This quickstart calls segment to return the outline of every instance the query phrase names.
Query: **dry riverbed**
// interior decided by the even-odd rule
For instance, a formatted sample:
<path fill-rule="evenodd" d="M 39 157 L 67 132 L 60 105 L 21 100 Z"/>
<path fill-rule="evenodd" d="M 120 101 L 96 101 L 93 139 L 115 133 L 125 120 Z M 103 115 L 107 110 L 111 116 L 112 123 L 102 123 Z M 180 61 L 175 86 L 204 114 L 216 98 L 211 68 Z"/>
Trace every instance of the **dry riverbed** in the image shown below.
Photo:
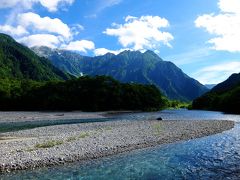
<path fill-rule="evenodd" d="M 72 162 L 102 157 L 123 152 L 146 147 L 154 146 L 159 144 L 170 143 L 182 140 L 188 140 L 222 132 L 223 131 L 228 130 L 234 127 L 234 122 L 228 121 L 167 121 L 147 120 L 145 121 L 125 121 L 103 122 L 68 125 L 61 125 L 38 128 L 2 134 L 0 142 L 0 172 L 9 172 L 14 170 L 33 169 L 39 167 L 63 164 L 68 162 Z"/>

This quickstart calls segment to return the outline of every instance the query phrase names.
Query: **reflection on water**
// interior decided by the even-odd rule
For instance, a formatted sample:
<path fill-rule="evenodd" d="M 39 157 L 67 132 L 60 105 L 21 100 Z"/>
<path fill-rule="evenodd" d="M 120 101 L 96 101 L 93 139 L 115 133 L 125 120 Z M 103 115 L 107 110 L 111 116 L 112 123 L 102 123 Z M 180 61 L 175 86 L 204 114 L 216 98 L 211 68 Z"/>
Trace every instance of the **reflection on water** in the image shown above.
<path fill-rule="evenodd" d="M 103 122 L 111 120 L 110 118 L 99 118 L 97 119 L 77 119 L 59 120 L 53 120 L 35 121 L 17 122 L 8 122 L 0 123 L 0 133 L 15 131 L 20 130 L 30 129 L 40 127 L 51 126 L 56 125 L 73 124 L 87 123 L 96 122 Z"/>
<path fill-rule="evenodd" d="M 215 135 L 193 140 L 150 148 L 141 150 L 137 150 L 132 152 L 101 159 L 87 162 L 70 164 L 63 166 L 48 168 L 44 168 L 32 171 L 23 171 L 1 176 L 0 178 L 7 179 L 77 179 L 158 179 L 236 179 L 240 179 L 240 124 L 237 123 L 234 129 Z M 174 111 L 165 111 L 161 113 L 140 113 L 132 115 L 127 114 L 123 115 L 118 115 L 120 119 L 124 117 L 130 119 L 138 117 L 140 118 L 147 118 L 151 116 L 159 116 L 159 115 L 165 119 L 217 119 L 223 120 L 224 119 L 240 122 L 240 116 L 234 115 L 227 115 L 216 112 L 192 111 L 176 110 Z"/>

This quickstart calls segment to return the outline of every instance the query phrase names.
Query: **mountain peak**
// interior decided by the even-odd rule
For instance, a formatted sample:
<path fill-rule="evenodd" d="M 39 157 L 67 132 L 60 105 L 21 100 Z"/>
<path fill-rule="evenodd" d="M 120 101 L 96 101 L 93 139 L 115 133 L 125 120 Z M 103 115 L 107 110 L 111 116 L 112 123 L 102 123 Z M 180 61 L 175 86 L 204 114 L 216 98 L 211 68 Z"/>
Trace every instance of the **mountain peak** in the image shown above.
<path fill-rule="evenodd" d="M 127 50 L 125 50 L 118 54 L 119 55 L 125 55 L 128 54 L 126 55 L 133 54 L 141 54 L 141 52 L 139 51 Z"/>
<path fill-rule="evenodd" d="M 158 56 L 160 55 L 158 55 L 154 52 L 150 50 L 148 50 L 144 52 L 143 55 L 154 58 L 158 60 L 164 61 Z"/>
<path fill-rule="evenodd" d="M 147 50 L 143 53 L 146 54 L 151 54 L 158 55 L 156 53 L 150 50 Z"/>

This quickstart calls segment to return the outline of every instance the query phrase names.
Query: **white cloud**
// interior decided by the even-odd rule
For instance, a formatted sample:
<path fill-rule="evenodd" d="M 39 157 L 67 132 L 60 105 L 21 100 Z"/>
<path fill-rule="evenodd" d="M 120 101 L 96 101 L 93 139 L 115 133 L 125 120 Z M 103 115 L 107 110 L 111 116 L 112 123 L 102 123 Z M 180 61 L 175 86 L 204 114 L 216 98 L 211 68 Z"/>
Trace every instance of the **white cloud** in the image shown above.
<path fill-rule="evenodd" d="M 95 49 L 95 44 L 91 41 L 85 40 L 82 40 L 78 41 L 73 41 L 71 42 L 67 45 L 62 45 L 62 47 L 60 48 L 73 51 L 77 51 L 86 53 L 88 51 L 86 50 L 91 50 Z"/>
<path fill-rule="evenodd" d="M 143 16 L 139 18 L 130 16 L 128 16 L 125 20 L 125 24 L 118 24 L 114 23 L 113 28 L 109 28 L 104 31 L 105 34 L 118 37 L 118 40 L 121 45 L 125 48 L 130 48 L 136 50 L 149 49 L 151 49 L 156 50 L 162 42 L 165 45 L 170 46 L 170 41 L 174 39 L 172 35 L 168 32 L 164 32 L 160 30 L 163 28 L 169 27 L 169 22 L 164 18 L 162 18 L 158 16 Z"/>
<path fill-rule="evenodd" d="M 213 49 L 218 50 L 222 50 L 232 52 L 240 52 L 240 30 L 239 32 L 240 26 L 240 1 L 238 0 L 219 0 L 218 4 L 221 11 L 218 15 L 210 14 L 205 14 L 198 17 L 195 22 L 196 27 L 202 28 L 206 29 L 207 32 L 215 36 L 215 37 L 209 40 L 208 42 L 212 44 L 213 44 Z"/>
<path fill-rule="evenodd" d="M 240 62 L 238 61 L 233 61 L 231 62 L 227 62 L 216 65 L 206 67 L 201 69 L 193 75 L 196 79 L 198 79 L 201 83 L 206 84 L 216 84 L 221 82 L 227 79 L 231 74 L 235 73 L 239 73 L 240 67 Z"/>
<path fill-rule="evenodd" d="M 30 12 L 26 13 L 19 13 L 14 23 L 15 26 L 6 24 L 4 25 L 0 25 L 0 32 L 6 33 L 16 38 L 18 42 L 22 43 L 30 47 L 37 46 L 47 46 L 51 48 L 64 48 L 68 50 L 78 51 L 83 52 L 87 52 L 87 50 L 91 50 L 95 49 L 95 44 L 91 41 L 85 40 L 73 41 L 74 36 L 79 34 L 79 32 L 85 28 L 79 24 L 75 24 L 70 28 L 67 24 L 63 23 L 60 19 L 55 18 L 53 19 L 49 17 L 41 17 L 37 14 Z"/>
<path fill-rule="evenodd" d="M 71 32 L 70 28 L 59 19 L 55 18 L 56 19 L 52 19 L 48 17 L 41 17 L 37 14 L 30 12 L 26 13 L 20 14 L 18 16 L 18 22 L 22 27 L 26 28 L 30 28 L 34 31 L 38 31 L 37 32 L 41 31 L 51 33 L 55 33 L 60 35 L 67 39 L 69 39 L 71 36 Z"/>
<path fill-rule="evenodd" d="M 67 4 L 71 5 L 74 1 L 75 0 L 39 0 L 42 6 L 46 7 L 48 10 L 52 12 L 57 11 L 58 6 L 62 4 Z"/>
<path fill-rule="evenodd" d="M 122 0 L 103 0 L 105 1 L 99 0 L 98 4 L 97 2 L 98 6 L 97 12 L 101 11 L 107 8 L 118 4 L 122 2 Z"/>
<path fill-rule="evenodd" d="M 239 15 L 240 11 L 240 1 L 238 0 L 219 0 L 219 4 L 218 2 L 219 8 L 220 8 L 222 12 L 234 13 L 238 13 Z"/>
<path fill-rule="evenodd" d="M 60 38 L 56 36 L 49 34 L 33 34 L 35 35 L 26 36 L 19 39 L 18 40 L 19 42 L 24 44 L 30 47 L 39 46 L 46 46 L 52 48 L 57 48 L 61 42 Z"/>
<path fill-rule="evenodd" d="M 99 13 L 107 8 L 120 4 L 123 0 L 96 0 L 96 3 L 95 1 L 96 6 L 95 8 L 93 7 L 94 10 L 93 10 L 92 14 L 91 14 L 87 16 L 84 17 L 89 18 L 96 18 L 98 13 Z"/>
<path fill-rule="evenodd" d="M 84 27 L 82 25 L 78 24 L 74 24 L 71 28 L 71 33 L 74 35 L 78 35 L 80 32 L 81 31 L 85 30 L 84 29 Z"/>
<path fill-rule="evenodd" d="M 13 8 L 17 6 L 18 5 L 24 6 L 23 7 L 28 9 L 31 8 L 33 1 L 33 0 L 28 1 L 26 0 L 1 0 L 0 7 L 0 9 L 9 8 Z"/>
<path fill-rule="evenodd" d="M 67 4 L 71 4 L 76 0 L 1 0 L 0 8 L 12 8 L 8 17 L 5 24 L 0 25 L 0 32 L 8 34 L 12 36 L 19 42 L 24 44 L 30 47 L 37 46 L 47 46 L 51 48 L 63 48 L 69 50 L 84 52 L 95 49 L 95 45 L 92 41 L 84 40 L 74 41 L 73 38 L 81 32 L 85 28 L 79 24 L 74 24 L 69 26 L 57 18 L 42 17 L 38 14 L 31 12 L 25 12 L 33 9 L 35 4 L 40 4 L 45 7 L 50 11 L 57 11 L 59 7 Z"/>
<path fill-rule="evenodd" d="M 13 8 L 21 6 L 24 9 L 31 9 L 34 4 L 39 4 L 48 9 L 48 11 L 52 12 L 57 11 L 59 6 L 62 5 L 70 5 L 75 1 L 73 0 L 1 0 L 0 7 L 0 9 L 9 8 Z"/>
<path fill-rule="evenodd" d="M 94 54 L 97 56 L 106 55 L 104 54 L 111 53 L 116 55 L 126 50 L 131 50 L 129 49 L 125 49 L 115 50 L 111 50 L 104 48 L 98 48 L 94 50 Z"/>
<path fill-rule="evenodd" d="M 0 32 L 8 34 L 12 36 L 19 36 L 28 34 L 28 32 L 24 27 L 20 26 L 14 27 L 10 25 L 0 25 Z"/>

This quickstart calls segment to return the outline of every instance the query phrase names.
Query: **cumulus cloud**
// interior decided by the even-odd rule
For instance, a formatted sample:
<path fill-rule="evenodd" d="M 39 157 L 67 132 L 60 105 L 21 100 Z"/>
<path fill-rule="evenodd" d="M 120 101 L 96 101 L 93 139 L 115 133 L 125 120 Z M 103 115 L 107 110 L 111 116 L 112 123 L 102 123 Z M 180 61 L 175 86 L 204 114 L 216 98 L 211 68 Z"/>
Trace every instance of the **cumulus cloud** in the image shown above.
<path fill-rule="evenodd" d="M 0 9 L 9 8 L 15 8 L 16 6 L 20 6 L 25 9 L 31 9 L 33 5 L 38 4 L 39 4 L 48 9 L 48 11 L 52 12 L 57 11 L 59 6 L 62 5 L 70 5 L 75 1 L 73 0 L 1 0 L 0 7 Z"/>
<path fill-rule="evenodd" d="M 14 37 L 17 41 L 26 45 L 29 47 L 40 46 L 46 46 L 52 48 L 61 48 L 69 50 L 84 52 L 95 49 L 95 44 L 91 41 L 86 40 L 82 40 L 74 41 L 75 36 L 79 34 L 85 28 L 79 24 L 75 24 L 70 26 L 66 24 L 61 20 L 57 18 L 51 18 L 47 16 L 46 17 L 42 17 L 38 14 L 31 12 L 26 12 L 34 8 L 34 5 L 39 4 L 46 8 L 51 12 L 57 11 L 59 7 L 66 5 L 70 5 L 76 0 L 1 0 L 0 9 L 7 8 L 12 9 L 5 24 L 0 25 L 0 32 L 8 34 Z"/>
<path fill-rule="evenodd" d="M 38 14 L 31 12 L 26 13 L 22 13 L 18 14 L 15 23 L 14 21 L 14 26 L 6 24 L 4 25 L 0 25 L 0 32 L 6 33 L 11 35 L 15 38 L 20 42 L 30 47 L 37 46 L 47 46 L 51 48 L 62 48 L 67 50 L 78 51 L 86 53 L 89 50 L 95 49 L 95 45 L 92 41 L 84 40 L 73 41 L 74 36 L 78 35 L 80 31 L 84 30 L 84 27 L 79 24 L 75 24 L 71 27 L 64 23 L 58 18 L 42 17 Z"/>
<path fill-rule="evenodd" d="M 158 16 L 143 16 L 139 18 L 130 16 L 128 16 L 125 20 L 125 24 L 118 24 L 114 23 L 113 28 L 109 28 L 104 31 L 104 33 L 111 36 L 115 36 L 117 37 L 120 44 L 125 48 L 130 48 L 135 50 L 150 49 L 157 49 L 161 43 L 168 46 L 171 46 L 169 42 L 174 39 L 172 35 L 168 32 L 165 32 L 160 29 L 169 27 L 169 21 L 164 18 L 162 18 Z"/>
<path fill-rule="evenodd" d="M 234 13 L 238 13 L 239 15 L 240 11 L 240 4 L 239 0 L 219 0 L 219 4 L 218 2 L 219 8 L 220 8 L 222 12 Z"/>
<path fill-rule="evenodd" d="M 220 13 L 216 15 L 212 14 L 205 14 L 198 17 L 195 22 L 196 27 L 203 28 L 209 33 L 215 36 L 215 37 L 209 40 L 208 42 L 213 45 L 213 49 L 218 50 L 222 50 L 232 52 L 240 52 L 240 30 L 239 32 L 240 26 L 240 1 L 238 0 L 219 0 L 219 1 L 218 5 L 221 12 Z"/>
<path fill-rule="evenodd" d="M 0 32 L 8 34 L 12 36 L 19 36 L 28 34 L 28 31 L 23 27 L 19 25 L 20 26 L 14 27 L 10 25 L 0 25 Z"/>
<path fill-rule="evenodd" d="M 91 41 L 85 40 L 82 40 L 78 41 L 73 41 L 71 42 L 67 45 L 62 45 L 62 47 L 60 48 L 73 51 L 77 51 L 86 53 L 88 51 L 86 50 L 91 50 L 95 49 L 95 44 Z"/>
<path fill-rule="evenodd" d="M 58 34 L 62 36 L 67 39 L 71 37 L 71 31 L 67 24 L 65 24 L 59 19 L 58 18 L 52 19 L 48 17 L 41 17 L 37 14 L 30 12 L 26 13 L 20 14 L 18 16 L 18 22 L 22 27 L 26 28 L 30 27 L 34 30 L 32 31 L 43 31 L 45 32 Z"/>
<path fill-rule="evenodd" d="M 230 62 L 226 62 L 211 66 L 205 67 L 201 69 L 193 75 L 197 79 L 202 83 L 205 84 L 216 84 L 221 82 L 227 79 L 231 74 L 235 73 L 239 73 L 240 66 L 240 62 L 238 61 L 234 61 Z"/>
<path fill-rule="evenodd" d="M 57 11 L 58 6 L 61 5 L 70 5 L 75 1 L 73 0 L 39 0 L 39 2 L 40 2 L 42 6 L 46 7 L 48 10 L 52 12 Z"/>
<path fill-rule="evenodd" d="M 61 42 L 61 39 L 58 37 L 54 35 L 48 34 L 33 34 L 35 35 L 26 36 L 19 39 L 17 40 L 21 43 L 25 44 L 30 47 L 39 46 L 46 46 L 52 48 L 57 48 Z"/>

